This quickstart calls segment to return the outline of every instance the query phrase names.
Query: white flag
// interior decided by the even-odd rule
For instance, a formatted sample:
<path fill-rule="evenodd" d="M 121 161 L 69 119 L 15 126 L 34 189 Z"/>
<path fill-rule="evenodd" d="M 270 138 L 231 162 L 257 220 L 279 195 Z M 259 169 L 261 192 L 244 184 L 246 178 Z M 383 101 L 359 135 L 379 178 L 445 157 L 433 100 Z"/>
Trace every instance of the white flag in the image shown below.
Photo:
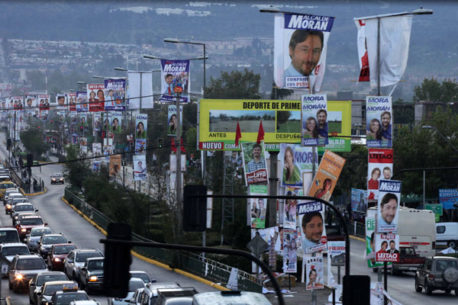
<path fill-rule="evenodd" d="M 412 15 L 388 17 L 380 18 L 380 86 L 383 87 L 397 84 L 401 78 L 407 65 L 412 19 Z M 378 72 L 377 57 L 377 46 L 378 18 L 365 19 L 361 18 L 354 18 L 358 25 L 365 23 L 365 39 L 361 39 L 358 35 L 358 50 L 363 49 L 359 44 L 367 41 L 367 48 L 369 63 L 371 88 L 377 87 Z"/>
<path fill-rule="evenodd" d="M 154 106 L 153 92 L 152 83 L 152 72 L 142 72 L 128 71 L 128 90 L 127 90 L 129 101 L 129 109 L 152 109 Z"/>

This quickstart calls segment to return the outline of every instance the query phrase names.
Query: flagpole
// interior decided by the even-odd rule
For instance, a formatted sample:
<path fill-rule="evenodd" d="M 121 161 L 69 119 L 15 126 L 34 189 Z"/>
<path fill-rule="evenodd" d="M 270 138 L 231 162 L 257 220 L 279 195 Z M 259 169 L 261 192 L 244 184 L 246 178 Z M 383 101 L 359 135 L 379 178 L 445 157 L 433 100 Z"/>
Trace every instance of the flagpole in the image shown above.
<path fill-rule="evenodd" d="M 380 70 L 381 66 L 380 57 L 380 26 L 381 18 L 379 17 L 377 17 L 377 73 L 377 95 L 380 96 L 381 96 L 381 91 L 380 76 L 381 78 Z"/>

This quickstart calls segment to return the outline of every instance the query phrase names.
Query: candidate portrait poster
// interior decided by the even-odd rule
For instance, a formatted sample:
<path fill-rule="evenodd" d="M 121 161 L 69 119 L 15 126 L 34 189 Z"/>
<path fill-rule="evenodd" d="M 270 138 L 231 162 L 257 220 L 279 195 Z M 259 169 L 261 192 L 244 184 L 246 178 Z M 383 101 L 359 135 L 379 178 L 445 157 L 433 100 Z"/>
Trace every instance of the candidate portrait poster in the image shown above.
<path fill-rule="evenodd" d="M 328 201 L 330 200 L 333 191 L 335 187 L 341 172 L 345 163 L 345 159 L 334 153 L 327 150 L 323 156 L 313 181 L 310 189 L 308 195 Z"/>
<path fill-rule="evenodd" d="M 399 262 L 400 258 L 399 243 L 399 235 L 391 233 L 384 233 L 380 234 L 375 234 L 375 240 L 376 262 Z"/>
<path fill-rule="evenodd" d="M 328 144 L 328 123 L 327 119 L 328 115 L 327 108 L 327 100 L 326 93 L 322 95 L 303 95 L 302 98 L 301 123 L 302 127 L 302 145 L 307 146 L 315 146 Z"/>
<path fill-rule="evenodd" d="M 26 112 L 29 116 L 38 114 L 38 107 L 37 96 L 33 95 L 29 95 L 27 96 L 26 97 L 25 107 Z"/>
<path fill-rule="evenodd" d="M 109 158 L 109 175 L 111 176 L 115 176 L 119 174 L 121 169 L 121 155 L 119 154 L 115 154 L 117 155 L 110 155 Z"/>
<path fill-rule="evenodd" d="M 306 275 L 306 290 L 324 289 L 324 277 L 323 258 L 322 254 L 318 254 L 320 255 L 312 256 L 308 255 L 304 256 L 303 263 L 303 269 Z"/>
<path fill-rule="evenodd" d="M 367 191 L 368 200 L 372 201 L 374 200 L 378 200 L 379 179 L 387 180 L 391 180 L 393 173 L 393 162 L 394 158 L 393 149 L 379 149 L 373 148 L 368 150 L 368 170 L 367 185 L 368 193 Z"/>
<path fill-rule="evenodd" d="M 367 199 L 367 194 L 366 190 L 356 189 L 352 188 L 351 191 L 351 205 L 353 217 L 355 219 L 363 219 L 365 214 L 368 206 Z"/>
<path fill-rule="evenodd" d="M 141 114 L 136 114 L 135 119 L 136 124 L 135 137 L 137 139 L 146 139 L 147 137 L 147 131 L 148 115 L 146 114 Z"/>
<path fill-rule="evenodd" d="M 77 111 L 76 106 L 77 101 L 76 92 L 68 92 L 67 94 L 66 92 L 67 99 L 68 111 L 72 112 L 76 112 Z"/>
<path fill-rule="evenodd" d="M 312 147 L 306 147 L 296 144 L 291 144 L 281 143 L 279 156 L 282 170 L 281 183 L 284 186 L 289 186 L 302 187 L 304 181 L 311 181 L 313 177 L 312 176 L 313 168 L 318 168 L 318 153 L 314 155 Z"/>
<path fill-rule="evenodd" d="M 126 79 L 104 79 L 104 111 L 112 111 L 110 110 L 118 111 L 124 111 L 126 108 L 125 96 L 126 84 Z"/>
<path fill-rule="evenodd" d="M 176 105 L 168 105 L 168 113 L 167 120 L 168 132 L 168 136 L 176 136 L 176 134 L 178 127 Z M 182 127 L 183 113 L 183 109 L 180 105 L 180 124 Z"/>
<path fill-rule="evenodd" d="M 249 198 L 250 211 L 251 219 L 251 228 L 257 228 L 261 229 L 265 228 L 265 223 L 267 207 L 267 199 L 261 198 Z M 268 195 L 267 185 L 258 184 L 260 185 L 249 185 L 249 195 L 254 196 L 264 196 Z"/>
<path fill-rule="evenodd" d="M 189 94 L 190 84 L 190 60 L 175 60 L 161 59 L 161 93 L 160 102 L 175 102 L 178 95 L 180 96 L 180 102 L 185 103 L 190 102 Z"/>
<path fill-rule="evenodd" d="M 92 143 L 92 150 L 93 156 L 102 156 L 102 143 Z"/>
<path fill-rule="evenodd" d="M 392 107 L 392 101 L 390 96 L 366 96 L 366 142 L 368 148 L 392 148 L 393 135 L 392 126 L 393 122 Z"/>
<path fill-rule="evenodd" d="M 285 199 L 283 206 L 283 213 L 280 212 L 280 219 L 283 219 L 283 228 L 289 228 L 296 229 L 297 225 L 297 213 L 298 199 Z M 303 196 L 302 188 L 288 187 L 288 185 L 285 189 L 285 196 Z"/>
<path fill-rule="evenodd" d="M 298 226 L 300 227 L 301 239 L 301 246 L 305 254 L 306 253 L 311 253 L 320 252 L 326 249 L 327 238 L 326 234 L 324 209 L 322 203 L 311 201 L 306 202 L 299 202 L 297 207 L 298 217 Z"/>
<path fill-rule="evenodd" d="M 122 120 L 123 116 L 122 112 L 115 111 L 117 112 L 110 112 L 108 113 L 109 127 L 109 131 L 110 131 L 114 134 L 118 134 L 122 132 Z"/>
<path fill-rule="evenodd" d="M 298 242 L 297 241 L 298 237 L 296 229 L 286 228 L 283 229 L 282 238 L 283 260 L 283 273 L 297 273 L 297 251 L 298 245 L 297 247 Z"/>
<path fill-rule="evenodd" d="M 76 111 L 79 112 L 88 112 L 89 110 L 89 106 L 87 100 L 87 93 L 84 91 L 77 91 L 76 94 Z"/>
<path fill-rule="evenodd" d="M 89 111 L 92 112 L 97 112 L 104 111 L 104 105 L 105 97 L 104 88 L 104 84 L 87 84 L 87 96 L 89 104 Z"/>
<path fill-rule="evenodd" d="M 55 96 L 56 101 L 55 103 L 57 111 L 60 112 L 65 112 L 67 109 L 67 105 L 68 103 L 66 94 L 56 94 L 56 98 Z"/>
<path fill-rule="evenodd" d="M 244 167 L 246 185 L 253 184 L 268 184 L 268 177 L 265 156 L 264 143 L 259 144 L 250 142 L 248 143 L 241 143 L 242 149 L 242 155 Z"/>
<path fill-rule="evenodd" d="M 396 233 L 398 229 L 398 223 L 399 213 L 401 194 L 401 181 L 389 180 L 380 180 L 379 191 L 379 195 L 377 207 L 377 233 Z"/>
<path fill-rule="evenodd" d="M 146 180 L 147 175 L 146 162 L 146 155 L 142 154 L 140 155 L 134 155 L 133 158 L 133 167 L 134 181 L 142 181 Z"/>
<path fill-rule="evenodd" d="M 327 47 L 329 37 L 334 21 L 334 17 L 299 14 L 277 14 L 274 19 L 274 81 L 277 87 L 284 88 L 304 88 L 309 89 L 313 92 L 319 92 L 323 81 L 325 71 Z"/>
<path fill-rule="evenodd" d="M 365 219 L 366 244 L 365 260 L 367 258 L 368 267 L 373 268 L 383 266 L 383 264 L 376 262 L 375 257 L 376 253 L 375 249 L 376 249 L 375 243 L 376 215 L 376 211 L 372 210 L 368 210 Z"/>

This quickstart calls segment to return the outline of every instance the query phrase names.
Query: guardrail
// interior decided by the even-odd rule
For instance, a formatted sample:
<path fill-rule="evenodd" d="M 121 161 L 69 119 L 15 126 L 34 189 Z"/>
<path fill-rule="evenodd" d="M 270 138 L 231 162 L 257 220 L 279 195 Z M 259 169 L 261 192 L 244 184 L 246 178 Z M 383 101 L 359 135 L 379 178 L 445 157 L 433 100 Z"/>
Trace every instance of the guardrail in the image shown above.
<path fill-rule="evenodd" d="M 218 262 L 193 253 L 185 253 L 166 249 L 156 248 L 134 247 L 134 251 L 141 255 L 158 261 L 172 267 L 181 269 L 211 281 L 225 286 L 228 282 L 233 267 Z M 66 188 L 64 196 L 66 200 L 101 227 L 106 230 L 111 220 L 101 212 L 96 209 L 89 204 L 81 197 Z M 238 269 L 238 289 L 246 291 L 262 292 L 262 283 L 254 276 Z M 152 242 L 153 241 L 137 234 L 133 233 L 132 237 L 134 241 Z"/>

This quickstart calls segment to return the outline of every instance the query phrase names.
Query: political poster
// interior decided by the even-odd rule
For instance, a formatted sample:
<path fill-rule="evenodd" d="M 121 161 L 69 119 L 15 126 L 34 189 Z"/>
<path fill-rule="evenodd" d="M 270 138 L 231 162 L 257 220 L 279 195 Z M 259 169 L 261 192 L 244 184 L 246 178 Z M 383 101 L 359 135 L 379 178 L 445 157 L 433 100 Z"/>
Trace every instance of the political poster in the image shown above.
<path fill-rule="evenodd" d="M 368 148 L 391 148 L 393 139 L 392 126 L 393 126 L 392 109 L 392 101 L 390 96 L 366 96 L 366 142 Z"/>
<path fill-rule="evenodd" d="M 259 144 L 255 143 L 242 143 L 242 155 L 244 167 L 246 185 L 255 184 L 268 184 L 268 177 L 265 157 L 264 144 L 262 143 Z"/>
<path fill-rule="evenodd" d="M 101 167 L 101 161 L 97 160 L 93 160 L 92 163 L 92 168 L 91 168 L 93 172 L 99 172 Z"/>
<path fill-rule="evenodd" d="M 93 143 L 92 146 L 92 152 L 93 156 L 102 156 L 102 143 Z"/>
<path fill-rule="evenodd" d="M 147 175 L 146 162 L 146 155 L 142 154 L 143 155 L 134 155 L 133 158 L 133 167 L 134 181 L 142 181 L 146 180 Z"/>
<path fill-rule="evenodd" d="M 327 98 L 325 94 L 321 95 L 302 95 L 302 102 L 301 118 L 302 128 L 302 146 L 315 146 L 328 144 L 328 124 L 327 119 L 328 115 L 327 110 Z"/>
<path fill-rule="evenodd" d="M 79 137 L 79 142 L 80 152 L 86 154 L 87 154 L 87 146 L 88 142 L 87 141 L 87 137 Z"/>
<path fill-rule="evenodd" d="M 327 238 L 326 233 L 325 224 L 324 209 L 322 203 L 311 201 L 299 202 L 297 207 L 300 231 L 301 235 L 301 246 L 305 254 L 306 253 L 313 253 L 322 251 L 326 249 Z"/>
<path fill-rule="evenodd" d="M 254 238 L 256 234 L 257 231 L 263 239 L 263 240 L 267 242 L 269 246 L 269 250 L 273 244 L 273 250 L 277 251 L 281 251 L 282 247 L 282 242 L 280 236 L 280 230 L 278 226 L 274 226 L 276 227 L 271 227 L 263 229 L 251 229 L 251 238 Z"/>
<path fill-rule="evenodd" d="M 176 105 L 168 105 L 168 115 L 167 120 L 168 132 L 168 136 L 176 136 L 176 134 L 178 126 L 177 116 Z M 183 113 L 183 109 L 180 105 L 180 124 L 182 127 Z"/>
<path fill-rule="evenodd" d="M 399 262 L 400 258 L 399 243 L 399 235 L 391 233 L 385 233 L 381 234 L 376 234 L 375 238 L 376 262 Z"/>
<path fill-rule="evenodd" d="M 37 116 L 38 112 L 38 107 L 37 96 L 33 95 L 29 95 L 24 98 L 26 99 L 25 106 L 26 113 L 30 116 Z"/>
<path fill-rule="evenodd" d="M 313 181 L 308 195 L 328 201 L 330 200 L 331 196 L 341 172 L 343 167 L 345 163 L 345 159 L 334 153 L 329 151 L 326 151 L 322 158 L 316 174 Z"/>
<path fill-rule="evenodd" d="M 377 215 L 375 210 L 370 210 L 370 208 L 367 212 L 365 219 L 366 244 L 366 248 L 365 257 L 367 259 L 368 267 L 371 268 L 379 267 L 383 266 L 383 263 L 376 262 L 375 258 L 376 252 L 375 242 L 376 216 Z"/>
<path fill-rule="evenodd" d="M 108 113 L 109 127 L 109 131 L 110 131 L 114 134 L 118 134 L 122 132 L 122 125 L 123 113 L 118 111 L 114 112 L 110 112 Z"/>
<path fill-rule="evenodd" d="M 279 156 L 283 172 L 281 176 L 281 184 L 284 186 L 288 185 L 290 186 L 303 187 L 303 181 L 311 181 L 313 177 L 312 176 L 313 168 L 318 169 L 318 153 L 313 154 L 313 149 L 310 147 L 304 147 L 297 144 L 292 144 L 282 143 L 280 146 L 280 151 Z"/>
<path fill-rule="evenodd" d="M 327 100 L 327 112 L 328 134 L 328 143 L 324 146 L 318 146 L 318 153 L 322 155 L 326 149 L 335 152 L 351 152 L 351 137 L 350 139 L 351 131 L 352 118 L 351 111 L 351 101 L 331 101 Z"/>
<path fill-rule="evenodd" d="M 38 96 L 37 94 L 38 104 L 38 105 L 40 113 L 39 115 L 41 120 L 47 120 L 48 116 L 48 113 L 50 109 L 50 105 L 49 100 L 50 102 L 50 95 L 46 94 L 39 94 Z"/>
<path fill-rule="evenodd" d="M 124 111 L 126 108 L 125 93 L 126 83 L 126 79 L 104 79 L 104 111 Z"/>
<path fill-rule="evenodd" d="M 87 96 L 89 104 L 89 111 L 92 112 L 97 112 L 104 111 L 104 103 L 105 99 L 104 88 L 104 84 L 87 84 Z"/>
<path fill-rule="evenodd" d="M 148 115 L 146 114 L 140 113 L 135 116 L 136 120 L 135 141 L 135 149 L 136 153 L 141 153 L 145 152 L 146 146 L 147 133 Z"/>
<path fill-rule="evenodd" d="M 154 109 L 153 87 L 152 72 L 142 72 L 128 71 L 128 80 L 129 86 L 127 87 L 128 103 L 128 107 L 130 110 L 141 109 Z"/>
<path fill-rule="evenodd" d="M 300 14 L 277 14 L 274 18 L 274 81 L 277 87 L 284 88 L 301 88 L 308 89 L 312 92 L 319 92 L 323 81 L 325 71 L 327 47 L 329 37 L 334 21 L 334 17 Z"/>
<path fill-rule="evenodd" d="M 265 223 L 267 207 L 267 199 L 259 198 L 251 198 L 248 199 L 250 207 L 251 223 L 251 228 L 256 228 L 261 229 L 265 228 Z M 249 185 L 249 195 L 254 196 L 259 195 L 264 196 L 268 195 L 267 185 Z"/>
<path fill-rule="evenodd" d="M 401 181 L 389 180 L 380 180 L 379 187 L 379 195 L 377 209 L 377 233 L 396 233 L 398 228 L 399 209 L 400 205 L 401 193 Z"/>
<path fill-rule="evenodd" d="M 368 193 L 367 191 L 368 200 L 378 200 L 379 179 L 389 180 L 393 177 L 393 162 L 394 158 L 393 149 L 377 149 L 373 148 L 368 150 L 368 172 L 367 185 Z"/>
<path fill-rule="evenodd" d="M 306 275 L 306 290 L 324 289 L 324 277 L 323 258 L 322 254 L 318 254 L 315 256 L 305 255 L 303 261 L 303 269 Z"/>
<path fill-rule="evenodd" d="M 56 94 L 56 103 L 55 103 L 57 111 L 60 112 L 65 112 L 67 109 L 67 105 L 68 103 L 66 94 Z"/>
<path fill-rule="evenodd" d="M 88 112 L 89 110 L 89 106 L 87 100 L 87 92 L 83 91 L 77 91 L 76 94 L 76 111 L 79 112 Z"/>
<path fill-rule="evenodd" d="M 363 219 L 366 213 L 367 207 L 368 209 L 367 196 L 367 191 L 365 190 L 351 188 L 351 206 L 352 210 L 353 218 L 358 220 Z"/>
<path fill-rule="evenodd" d="M 345 241 L 328 241 L 328 257 L 331 262 L 332 267 L 333 266 L 344 266 L 345 264 L 345 251 L 346 247 L 345 245 Z"/>
<path fill-rule="evenodd" d="M 357 28 L 357 36 L 358 60 L 360 68 L 360 71 L 358 79 L 359 82 L 370 82 L 370 73 L 369 60 L 367 46 L 366 30 L 366 26 L 365 20 L 359 19 L 360 20 L 355 19 L 355 24 Z"/>
<path fill-rule="evenodd" d="M 160 102 L 175 102 L 178 95 L 181 103 L 186 103 L 190 102 L 189 92 L 190 84 L 190 60 L 175 60 L 161 59 L 161 93 Z"/>
<path fill-rule="evenodd" d="M 115 176 L 119 174 L 121 169 L 121 155 L 119 154 L 113 155 L 113 154 L 109 156 L 109 175 L 111 176 Z"/>
<path fill-rule="evenodd" d="M 104 131 L 103 120 L 102 113 L 98 112 L 100 113 L 94 113 L 93 116 L 93 136 L 96 137 L 100 132 Z"/>
<path fill-rule="evenodd" d="M 439 200 L 443 207 L 443 209 L 455 209 L 454 205 L 458 203 L 458 189 L 456 188 L 454 189 L 439 189 Z"/>
<path fill-rule="evenodd" d="M 72 112 L 76 112 L 76 102 L 77 104 L 76 92 L 69 92 L 67 93 L 66 93 L 68 109 L 68 111 Z"/>
<path fill-rule="evenodd" d="M 297 240 L 298 239 L 297 232 L 295 229 L 288 228 L 284 228 L 282 234 L 283 261 L 283 273 L 297 273 Z"/>
<path fill-rule="evenodd" d="M 285 228 L 289 228 L 296 229 L 297 227 L 297 203 L 298 203 L 297 199 L 285 199 L 284 202 L 283 206 L 284 208 L 283 213 L 279 213 L 282 217 L 280 218 L 283 219 L 283 227 Z M 285 195 L 288 196 L 301 196 L 303 195 L 302 188 L 285 187 Z"/>

